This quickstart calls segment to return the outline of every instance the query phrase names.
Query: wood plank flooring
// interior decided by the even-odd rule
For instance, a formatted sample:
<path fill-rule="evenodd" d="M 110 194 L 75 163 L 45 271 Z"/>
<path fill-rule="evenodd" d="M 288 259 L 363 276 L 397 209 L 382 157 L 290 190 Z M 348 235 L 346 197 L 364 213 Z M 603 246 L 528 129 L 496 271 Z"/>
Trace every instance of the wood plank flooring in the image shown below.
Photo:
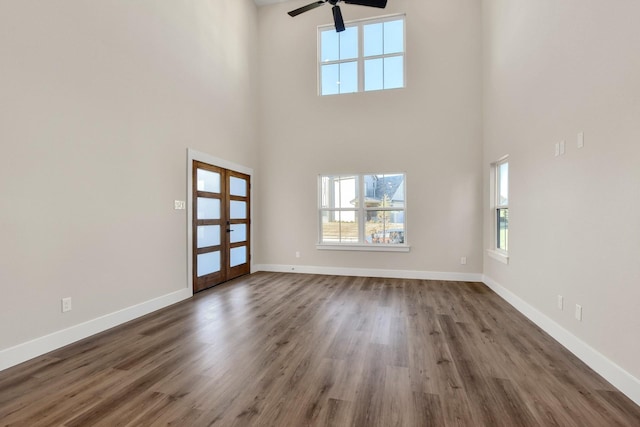
<path fill-rule="evenodd" d="M 43 426 L 395 426 L 640 426 L 640 408 L 480 283 L 472 283 L 265 273 L 256 273 L 200 293 L 192 299 L 53 352 L 0 373 L 0 425 Z"/>

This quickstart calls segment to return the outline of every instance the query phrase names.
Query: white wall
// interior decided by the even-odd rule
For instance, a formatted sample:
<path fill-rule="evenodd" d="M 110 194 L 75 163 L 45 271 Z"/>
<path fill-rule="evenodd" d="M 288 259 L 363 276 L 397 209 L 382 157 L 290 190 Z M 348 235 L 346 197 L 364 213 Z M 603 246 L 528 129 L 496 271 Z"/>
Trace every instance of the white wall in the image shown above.
<path fill-rule="evenodd" d="M 634 376 L 640 379 L 640 317 L 637 312 L 640 296 L 640 143 L 640 28 L 638 22 L 640 3 L 634 0 L 607 2 L 599 0 L 484 0 L 484 109 L 485 121 L 484 176 L 487 183 L 489 163 L 507 153 L 510 158 L 510 265 L 503 265 L 485 256 L 484 265 L 485 274 Z M 489 195 L 485 193 L 485 248 L 491 245 Z M 566 155 L 554 157 L 554 143 L 566 140 Z M 583 322 L 573 319 L 575 303 L 583 306 Z M 555 308 L 558 293 L 566 298 L 564 312 Z M 578 150 L 576 142 L 578 132 L 585 132 L 585 147 Z"/>
<path fill-rule="evenodd" d="M 186 211 L 173 211 L 173 200 L 186 200 L 186 166 L 187 146 L 252 168 L 255 164 L 255 75 L 257 12 L 252 0 L 162 0 L 89 2 L 80 0 L 36 1 L 0 1 L 0 296 L 0 350 L 187 287 Z M 73 297 L 73 311 L 61 314 L 60 298 Z"/>
<path fill-rule="evenodd" d="M 480 273 L 482 266 L 481 226 L 482 204 L 480 49 L 481 39 L 480 2 L 465 0 L 391 0 L 385 10 L 351 5 L 341 5 L 345 21 L 406 11 L 407 54 L 407 89 L 323 97 L 317 96 L 317 26 L 332 22 L 331 8 L 327 5 L 291 19 L 286 12 L 307 3 L 299 0 L 259 8 L 260 106 L 259 118 L 261 177 L 257 185 L 262 210 L 256 217 L 260 230 L 256 255 L 257 264 L 351 268 Z M 390 253 L 318 251 L 315 246 L 317 242 L 317 175 L 325 173 L 364 173 L 369 172 L 407 172 L 408 240 L 411 245 L 411 253 Z M 460 256 L 468 256 L 468 265 L 460 265 Z M 301 251 L 301 258 L 295 258 L 295 251 Z"/>

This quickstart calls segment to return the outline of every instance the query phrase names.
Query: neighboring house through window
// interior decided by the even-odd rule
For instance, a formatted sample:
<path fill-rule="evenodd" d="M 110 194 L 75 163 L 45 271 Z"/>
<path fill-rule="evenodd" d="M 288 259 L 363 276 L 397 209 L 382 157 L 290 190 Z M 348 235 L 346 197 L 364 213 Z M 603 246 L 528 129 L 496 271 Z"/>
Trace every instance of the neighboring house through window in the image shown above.
<path fill-rule="evenodd" d="M 323 175 L 319 177 L 319 245 L 337 246 L 382 247 L 406 247 L 405 188 L 405 174 L 345 174 L 343 175 Z"/>
<path fill-rule="evenodd" d="M 405 86 L 405 68 L 404 64 L 405 38 L 404 14 L 387 17 L 357 21 L 346 24 L 346 30 L 338 33 L 333 26 L 323 26 L 318 29 L 319 56 L 318 60 L 319 86 L 319 95 L 329 95 L 388 89 L 401 88 Z"/>

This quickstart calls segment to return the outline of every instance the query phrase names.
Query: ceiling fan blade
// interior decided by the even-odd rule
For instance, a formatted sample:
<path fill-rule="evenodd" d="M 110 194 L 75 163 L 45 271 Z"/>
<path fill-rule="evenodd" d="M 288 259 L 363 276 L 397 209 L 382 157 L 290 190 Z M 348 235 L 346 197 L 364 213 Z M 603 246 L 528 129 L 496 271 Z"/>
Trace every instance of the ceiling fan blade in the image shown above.
<path fill-rule="evenodd" d="M 344 3 L 351 4 L 366 6 L 381 8 L 385 8 L 387 3 L 387 0 L 342 0 Z"/>
<path fill-rule="evenodd" d="M 287 13 L 292 17 L 294 17 L 300 14 L 316 8 L 323 5 L 326 2 L 320 0 L 289 12 Z"/>
<path fill-rule="evenodd" d="M 336 32 L 340 32 L 345 31 L 345 26 L 343 18 L 339 6 L 338 7 L 337 5 L 332 8 Z"/>

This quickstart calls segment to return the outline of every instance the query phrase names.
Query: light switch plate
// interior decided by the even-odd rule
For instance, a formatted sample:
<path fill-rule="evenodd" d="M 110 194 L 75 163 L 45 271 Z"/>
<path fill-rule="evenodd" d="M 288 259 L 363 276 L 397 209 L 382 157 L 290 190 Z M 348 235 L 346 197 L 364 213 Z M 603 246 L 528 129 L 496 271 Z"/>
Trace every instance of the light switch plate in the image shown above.
<path fill-rule="evenodd" d="M 184 210 L 186 206 L 186 205 L 185 201 L 175 200 L 174 203 L 174 209 L 177 210 Z"/>
<path fill-rule="evenodd" d="M 584 146 L 584 132 L 580 132 L 577 136 L 577 148 L 583 148 Z"/>

